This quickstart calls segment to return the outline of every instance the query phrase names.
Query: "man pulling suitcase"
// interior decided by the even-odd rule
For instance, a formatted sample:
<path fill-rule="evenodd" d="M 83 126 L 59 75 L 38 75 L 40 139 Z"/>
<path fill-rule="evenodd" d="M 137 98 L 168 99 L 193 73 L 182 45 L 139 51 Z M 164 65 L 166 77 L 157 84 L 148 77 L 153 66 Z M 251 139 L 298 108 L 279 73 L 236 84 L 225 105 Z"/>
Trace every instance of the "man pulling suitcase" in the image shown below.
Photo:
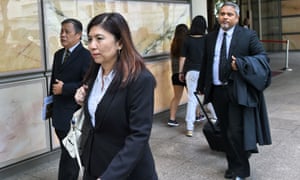
<path fill-rule="evenodd" d="M 210 148 L 215 151 L 220 151 L 224 152 L 225 150 L 225 148 L 223 138 L 221 135 L 220 129 L 218 125 L 219 124 L 217 120 L 215 123 L 208 117 L 206 110 L 205 112 L 205 110 L 203 105 L 200 100 L 197 92 L 194 92 L 194 93 L 202 111 L 204 114 L 207 120 L 203 127 L 203 132 L 205 136 Z"/>

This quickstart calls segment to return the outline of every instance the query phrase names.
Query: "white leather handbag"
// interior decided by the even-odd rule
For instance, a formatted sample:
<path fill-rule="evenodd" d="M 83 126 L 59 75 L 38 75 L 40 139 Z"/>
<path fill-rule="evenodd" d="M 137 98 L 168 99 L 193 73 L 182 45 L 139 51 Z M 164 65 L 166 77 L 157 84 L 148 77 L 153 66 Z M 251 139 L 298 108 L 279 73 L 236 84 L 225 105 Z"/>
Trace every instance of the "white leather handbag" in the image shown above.
<path fill-rule="evenodd" d="M 63 140 L 62 142 L 65 147 L 69 153 L 72 158 L 76 158 L 81 172 L 83 171 L 82 169 L 82 165 L 79 152 L 79 146 L 81 141 L 82 129 L 84 120 L 84 116 L 83 107 L 82 107 L 76 111 L 73 115 L 71 122 L 71 127 L 67 135 Z"/>

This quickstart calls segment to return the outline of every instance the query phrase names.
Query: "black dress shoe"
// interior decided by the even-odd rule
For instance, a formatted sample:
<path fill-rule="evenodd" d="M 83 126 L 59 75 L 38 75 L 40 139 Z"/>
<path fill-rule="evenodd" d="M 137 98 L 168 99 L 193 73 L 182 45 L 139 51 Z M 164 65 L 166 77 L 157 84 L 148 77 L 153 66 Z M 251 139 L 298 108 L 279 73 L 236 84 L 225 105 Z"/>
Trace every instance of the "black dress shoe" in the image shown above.
<path fill-rule="evenodd" d="M 232 179 L 234 176 L 233 177 L 233 172 L 230 170 L 228 169 L 225 171 L 224 178 L 228 179 Z"/>

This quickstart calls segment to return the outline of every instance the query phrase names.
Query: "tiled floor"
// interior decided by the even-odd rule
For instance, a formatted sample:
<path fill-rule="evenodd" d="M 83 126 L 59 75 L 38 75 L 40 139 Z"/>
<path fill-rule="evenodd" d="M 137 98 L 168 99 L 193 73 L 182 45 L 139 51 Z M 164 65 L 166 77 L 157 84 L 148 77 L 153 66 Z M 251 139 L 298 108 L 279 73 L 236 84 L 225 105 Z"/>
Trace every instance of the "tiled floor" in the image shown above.
<path fill-rule="evenodd" d="M 293 69 L 292 71 L 284 71 L 273 77 L 271 86 L 265 91 L 265 95 L 268 107 L 273 143 L 271 146 L 267 146 L 259 147 L 260 153 L 256 154 L 251 157 L 251 176 L 248 180 L 277 180 L 300 179 L 300 86 L 300 53 L 295 52 L 289 54 L 289 67 Z M 226 169 L 226 162 L 222 153 L 214 152 L 209 149 L 206 141 L 202 132 L 202 123 L 196 124 L 194 135 L 191 139 L 184 135 L 185 129 L 184 122 L 185 106 L 182 106 L 178 114 L 179 127 L 170 128 L 166 124 L 168 117 L 168 112 L 166 112 L 155 115 L 152 134 L 150 142 L 156 163 L 157 172 L 160 180 L 214 180 L 223 179 L 224 170 Z M 44 157 L 14 168 L 7 171 L 0 171 L 0 179 L 11 180 L 57 180 L 58 152 L 52 154 Z M 280 69 L 285 67 L 285 53 L 270 53 L 272 71 L 282 72 Z"/>

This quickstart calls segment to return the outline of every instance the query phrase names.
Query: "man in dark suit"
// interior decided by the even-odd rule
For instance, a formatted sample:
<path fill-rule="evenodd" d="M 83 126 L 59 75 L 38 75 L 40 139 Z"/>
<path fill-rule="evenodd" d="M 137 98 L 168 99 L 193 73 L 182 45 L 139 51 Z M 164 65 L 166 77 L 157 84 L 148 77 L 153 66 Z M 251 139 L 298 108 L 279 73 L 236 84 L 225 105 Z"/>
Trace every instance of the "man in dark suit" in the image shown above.
<path fill-rule="evenodd" d="M 62 143 L 63 138 L 66 136 L 70 128 L 70 121 L 74 112 L 79 108 L 74 99 L 76 89 L 82 85 L 82 81 L 85 74 L 91 61 L 91 56 L 88 50 L 84 48 L 81 43 L 82 29 L 82 23 L 75 19 L 67 19 L 61 22 L 60 42 L 63 47 L 55 53 L 54 58 L 50 87 L 51 87 L 51 93 L 53 96 L 53 104 L 52 125 L 54 126 L 56 134 L 59 139 L 61 148 L 61 153 L 58 177 L 59 180 L 77 180 L 79 169 L 75 159 L 70 156 Z"/>
<path fill-rule="evenodd" d="M 256 144 L 262 145 L 271 144 L 271 140 L 267 114 L 265 103 L 262 91 L 270 84 L 270 73 L 268 63 L 268 58 L 263 47 L 254 31 L 243 28 L 238 25 L 239 19 L 239 7 L 235 3 L 229 2 L 225 2 L 219 10 L 218 19 L 221 28 L 208 34 L 206 41 L 206 57 L 201 70 L 198 85 L 198 91 L 205 94 L 205 101 L 213 103 L 220 125 L 225 144 L 226 157 L 228 164 L 228 168 L 225 172 L 224 178 L 232 179 L 244 179 L 250 175 L 250 168 L 249 161 L 250 153 L 258 152 Z M 261 75 L 259 79 L 263 78 L 263 81 L 255 81 L 252 75 L 249 79 L 248 74 Z M 266 65 L 267 68 L 262 67 L 260 72 L 254 72 L 261 64 Z M 250 83 L 244 79 L 252 80 Z M 244 73 L 249 71 L 249 74 Z"/>

